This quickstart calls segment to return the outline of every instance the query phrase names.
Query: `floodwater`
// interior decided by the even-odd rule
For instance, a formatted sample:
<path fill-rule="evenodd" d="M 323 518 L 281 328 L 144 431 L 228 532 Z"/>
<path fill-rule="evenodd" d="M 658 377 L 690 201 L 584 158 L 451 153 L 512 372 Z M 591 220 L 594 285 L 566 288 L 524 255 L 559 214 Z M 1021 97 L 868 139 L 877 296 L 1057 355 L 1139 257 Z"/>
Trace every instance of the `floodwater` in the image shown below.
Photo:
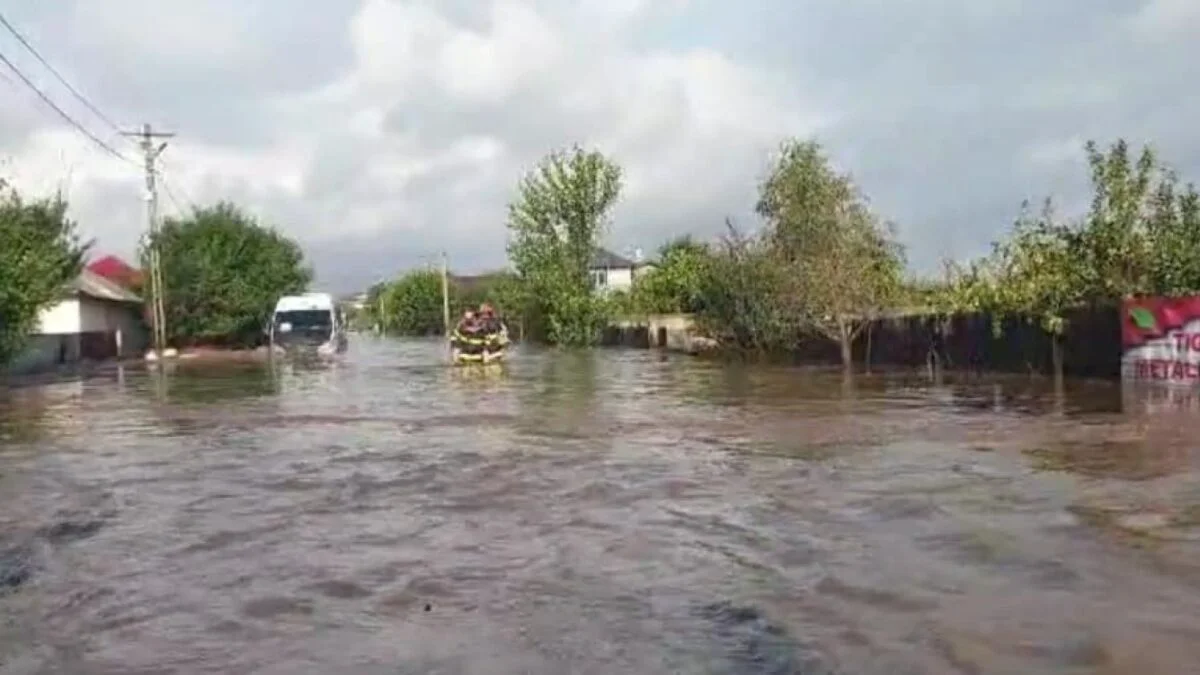
<path fill-rule="evenodd" d="M 0 391 L 0 674 L 262 673 L 631 674 L 1188 673 L 1200 662 L 1200 410 L 1186 396 L 1124 392 L 1116 384 L 1051 384 L 1023 377 L 931 383 L 919 375 L 856 377 L 791 368 L 721 365 L 643 351 L 522 351 L 500 371 L 449 368 L 436 343 L 356 337 L 342 360 L 333 364 L 183 368 L 161 375 L 125 368 L 85 380 Z"/>

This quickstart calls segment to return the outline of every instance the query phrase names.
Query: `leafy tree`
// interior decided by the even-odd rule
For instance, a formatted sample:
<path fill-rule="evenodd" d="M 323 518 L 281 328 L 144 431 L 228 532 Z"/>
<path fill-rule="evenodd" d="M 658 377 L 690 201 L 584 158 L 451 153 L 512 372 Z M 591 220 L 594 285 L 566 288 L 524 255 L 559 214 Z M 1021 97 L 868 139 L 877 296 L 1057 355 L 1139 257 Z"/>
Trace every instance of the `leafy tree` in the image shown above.
<path fill-rule="evenodd" d="M 768 352 L 785 350 L 795 347 L 799 334 L 797 321 L 778 300 L 778 290 L 783 284 L 783 269 L 778 265 L 767 242 L 741 233 L 727 220 L 727 234 L 718 241 L 700 275 L 698 296 L 704 299 L 696 318 L 698 327 L 705 333 L 727 347 L 754 352 Z"/>
<path fill-rule="evenodd" d="M 9 363 L 25 348 L 29 334 L 36 329 L 39 312 L 57 300 L 67 284 L 81 272 L 83 261 L 92 243 L 80 241 L 75 223 L 66 217 L 67 203 L 59 196 L 26 202 L 0 178 L 0 365 Z"/>
<path fill-rule="evenodd" d="M 443 295 L 441 271 L 431 270 L 412 271 L 385 287 L 380 296 L 380 306 L 383 312 L 382 323 L 384 330 L 406 335 L 417 335 L 422 336 L 442 334 L 444 330 Z"/>
<path fill-rule="evenodd" d="M 1032 216 L 1026 203 L 1007 238 L 994 244 L 992 254 L 965 267 L 951 266 L 953 279 L 942 296 L 943 309 L 992 314 L 997 332 L 1004 316 L 1020 316 L 1036 322 L 1053 337 L 1056 370 L 1061 367 L 1060 339 L 1065 331 L 1067 311 L 1086 304 L 1111 303 L 1133 294 L 1184 294 L 1200 292 L 1200 198 L 1191 185 L 1180 188 L 1177 176 L 1159 163 L 1152 149 L 1146 146 L 1134 161 L 1126 141 L 1118 140 L 1102 153 L 1094 141 L 1085 145 L 1094 196 L 1088 213 L 1076 223 L 1059 222 L 1048 199 L 1040 215 Z"/>
<path fill-rule="evenodd" d="M 1025 203 L 1008 240 L 995 246 L 991 262 L 993 282 L 986 297 L 990 309 L 997 318 L 1002 314 L 1022 316 L 1039 322 L 1044 331 L 1060 337 L 1065 329 L 1065 312 L 1081 303 L 1081 296 L 1079 268 L 1071 246 L 1070 231 L 1064 226 L 1056 224 L 1052 204 L 1048 199 L 1040 215 L 1034 217 Z"/>
<path fill-rule="evenodd" d="M 632 310 L 639 313 L 654 314 L 679 313 L 696 313 L 704 307 L 702 289 L 713 256 L 707 245 L 695 241 L 688 235 L 667 243 L 660 249 L 658 262 L 640 275 L 635 281 L 631 299 Z"/>
<path fill-rule="evenodd" d="M 1174 172 L 1165 172 L 1151 198 L 1147 227 L 1149 240 L 1150 285 L 1154 292 L 1167 295 L 1180 295 L 1200 292 L 1200 197 L 1192 183 L 1181 188 Z"/>
<path fill-rule="evenodd" d="M 546 337 L 550 342 L 565 345 L 589 345 L 595 342 L 606 319 L 605 302 L 592 293 L 587 273 L 588 264 L 602 236 L 611 209 L 618 198 L 621 187 L 621 169 L 601 154 L 576 147 L 569 151 L 552 153 L 519 183 L 517 199 L 510 205 L 508 224 L 510 235 L 508 250 L 510 261 L 526 287 L 525 296 L 545 321 Z"/>
<path fill-rule="evenodd" d="M 879 222 L 848 175 L 836 173 L 817 142 L 786 141 L 776 165 L 761 186 L 757 211 L 769 223 L 768 238 L 777 265 L 783 269 L 783 285 L 777 296 L 784 307 L 802 321 L 806 329 L 840 343 L 843 365 L 852 365 L 852 345 L 864 328 L 900 296 L 904 263 L 903 253 L 891 228 Z"/>
<path fill-rule="evenodd" d="M 243 347 L 261 342 L 263 329 L 279 296 L 303 292 L 312 279 L 312 272 L 304 263 L 303 253 L 298 245 L 272 228 L 262 225 L 252 216 L 230 203 L 223 202 L 211 207 L 199 208 L 183 219 L 167 219 L 154 239 L 160 251 L 168 342 L 180 346 L 201 345 Z"/>
<path fill-rule="evenodd" d="M 485 299 L 493 304 L 506 322 L 511 332 L 523 339 L 530 337 L 544 339 L 545 335 L 537 332 L 544 323 L 539 313 L 540 305 L 522 278 L 512 273 L 504 273 L 496 276 L 488 286 Z"/>

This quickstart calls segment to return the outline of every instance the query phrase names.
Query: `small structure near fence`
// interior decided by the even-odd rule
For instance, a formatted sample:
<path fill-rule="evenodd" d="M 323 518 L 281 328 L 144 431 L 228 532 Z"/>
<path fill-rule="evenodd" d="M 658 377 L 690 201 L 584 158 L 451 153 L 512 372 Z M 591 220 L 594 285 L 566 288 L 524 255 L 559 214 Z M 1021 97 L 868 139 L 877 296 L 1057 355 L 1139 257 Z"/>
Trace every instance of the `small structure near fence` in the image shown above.
<path fill-rule="evenodd" d="M 89 270 L 84 270 L 68 287 L 59 301 L 41 311 L 37 331 L 31 336 L 28 348 L 6 370 L 12 374 L 29 374 L 83 361 L 98 361 L 140 356 L 147 346 L 148 334 L 142 315 L 143 300 L 136 294 Z"/>
<path fill-rule="evenodd" d="M 678 352 L 699 353 L 715 346 L 715 342 L 697 334 L 693 316 L 686 314 L 664 314 L 647 316 L 622 320 L 607 328 L 602 339 L 602 344 L 609 346 L 620 346 L 644 348 L 660 348 Z"/>

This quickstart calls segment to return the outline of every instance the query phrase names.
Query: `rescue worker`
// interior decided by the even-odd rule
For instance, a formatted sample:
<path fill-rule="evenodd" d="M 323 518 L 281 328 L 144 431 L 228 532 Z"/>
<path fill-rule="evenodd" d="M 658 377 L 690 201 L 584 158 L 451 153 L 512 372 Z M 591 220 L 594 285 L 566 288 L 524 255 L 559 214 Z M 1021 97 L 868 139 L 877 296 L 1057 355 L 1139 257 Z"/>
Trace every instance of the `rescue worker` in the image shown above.
<path fill-rule="evenodd" d="M 487 335 L 491 335 L 499 333 L 501 329 L 501 323 L 494 310 L 490 304 L 486 302 L 480 305 L 478 313 L 482 332 Z"/>
<path fill-rule="evenodd" d="M 465 336 L 473 335 L 480 332 L 480 323 L 474 311 L 469 309 L 464 311 L 462 316 L 455 328 L 455 333 Z"/>
<path fill-rule="evenodd" d="M 506 347 L 509 343 L 509 337 L 507 327 L 497 314 L 492 306 L 487 303 L 483 303 L 480 308 L 480 312 L 484 316 L 485 330 L 486 334 L 490 336 L 492 344 L 501 348 Z"/>
<path fill-rule="evenodd" d="M 485 345 L 481 329 L 480 321 L 473 311 L 466 309 L 450 337 L 451 346 L 456 354 L 473 355 L 480 354 L 484 349 Z"/>

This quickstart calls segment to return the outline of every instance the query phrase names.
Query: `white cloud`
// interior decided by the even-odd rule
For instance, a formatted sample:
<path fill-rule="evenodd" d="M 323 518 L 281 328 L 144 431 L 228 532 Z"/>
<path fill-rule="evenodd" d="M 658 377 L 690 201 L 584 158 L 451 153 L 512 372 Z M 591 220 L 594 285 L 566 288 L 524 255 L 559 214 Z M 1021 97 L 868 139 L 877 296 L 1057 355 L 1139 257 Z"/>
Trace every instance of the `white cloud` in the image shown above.
<path fill-rule="evenodd" d="M 613 246 L 651 249 L 679 231 L 718 232 L 727 214 L 746 222 L 768 155 L 784 136 L 818 133 L 839 165 L 851 169 L 884 214 L 898 219 L 915 262 L 930 270 L 938 254 L 960 255 L 979 250 L 1009 223 L 1021 200 L 1052 190 L 1078 190 L 1083 175 L 1081 139 L 1153 139 L 1187 177 L 1200 170 L 1200 145 L 1187 125 L 1200 108 L 1190 93 L 1191 27 L 1198 5 L 1184 0 L 1155 0 L 1134 13 L 1119 0 L 924 2 L 898 8 L 846 0 L 773 0 L 736 6 L 715 0 L 316 0 L 299 11 L 293 1 L 43 0 L 5 11 L 51 61 L 108 114 L 131 128 L 145 120 L 179 133 L 166 152 L 168 186 L 194 200 L 234 199 L 303 241 L 323 278 L 338 285 L 364 283 L 446 248 L 456 264 L 473 269 L 503 263 L 505 205 L 522 173 L 546 152 L 577 142 L 600 148 L 625 168 L 626 190 L 614 218 Z M 104 250 L 131 252 L 144 220 L 140 172 L 93 149 L 17 83 L 0 80 L 0 92 L 17 104 L 0 108 L 0 152 L 12 155 L 3 172 L 31 191 L 51 191 L 69 176 L 74 214 Z M 0 48 L 68 111 L 106 139 L 114 136 L 12 40 L 0 35 Z M 136 156 L 128 138 L 111 140 Z"/>
<path fill-rule="evenodd" d="M 1161 42 L 1167 36 L 1189 36 L 1194 38 L 1200 30 L 1200 4 L 1191 0 L 1150 0 L 1134 15 L 1133 28 L 1140 38 L 1153 42 Z"/>

